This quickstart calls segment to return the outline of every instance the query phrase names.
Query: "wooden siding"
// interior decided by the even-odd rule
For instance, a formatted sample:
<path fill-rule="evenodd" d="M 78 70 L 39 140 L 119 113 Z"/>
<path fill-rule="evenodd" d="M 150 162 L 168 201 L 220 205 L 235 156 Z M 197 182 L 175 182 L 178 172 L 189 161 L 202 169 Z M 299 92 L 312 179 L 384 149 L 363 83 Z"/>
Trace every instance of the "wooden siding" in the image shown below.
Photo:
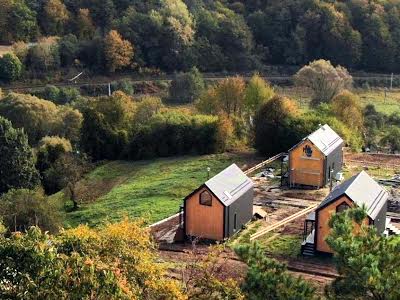
<path fill-rule="evenodd" d="M 320 187 L 324 186 L 324 162 L 325 158 L 321 151 L 317 148 L 309 141 L 305 140 L 290 151 L 289 159 L 290 161 L 290 185 L 304 185 Z M 312 150 L 312 157 L 307 157 L 303 152 L 303 148 L 308 145 Z"/>
<path fill-rule="evenodd" d="M 207 188 L 203 188 L 194 194 L 186 200 L 185 217 L 185 221 L 186 235 L 195 236 L 201 238 L 209 239 L 214 240 L 222 240 L 224 237 L 223 231 L 224 221 L 224 207 L 221 202 L 212 195 L 212 205 L 210 206 L 201 205 L 199 202 L 199 197 L 201 192 L 207 190 Z"/>
<path fill-rule="evenodd" d="M 315 240 L 316 244 L 316 250 L 319 251 L 329 253 L 333 253 L 333 252 L 326 242 L 325 240 L 331 232 L 331 228 L 329 226 L 329 221 L 331 217 L 336 211 L 337 206 L 338 206 L 344 202 L 348 204 L 351 208 L 355 204 L 346 196 L 342 196 L 335 201 L 331 203 L 317 212 L 316 219 L 318 223 L 316 226 L 317 230 L 317 235 Z M 359 229 L 359 226 L 356 224 L 354 224 L 356 233 Z M 363 224 L 368 224 L 369 220 L 367 216 Z"/>

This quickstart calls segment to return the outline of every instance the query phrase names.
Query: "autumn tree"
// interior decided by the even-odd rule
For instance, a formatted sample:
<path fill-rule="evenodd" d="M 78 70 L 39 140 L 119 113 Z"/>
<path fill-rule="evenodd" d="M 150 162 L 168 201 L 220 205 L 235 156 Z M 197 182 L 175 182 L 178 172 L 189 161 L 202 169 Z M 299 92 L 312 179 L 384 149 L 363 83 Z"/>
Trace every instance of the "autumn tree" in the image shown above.
<path fill-rule="evenodd" d="M 132 44 L 128 40 L 123 40 L 120 34 L 116 30 L 112 30 L 104 37 L 104 50 L 105 56 L 107 63 L 107 68 L 110 72 L 114 72 L 119 69 L 126 67 L 130 65 L 133 59 L 134 51 Z"/>
<path fill-rule="evenodd" d="M 66 25 L 70 17 L 69 12 L 66 7 L 64 3 L 59 0 L 49 0 L 44 4 L 43 11 L 43 16 L 42 18 L 44 31 L 49 35 L 61 35 L 65 30 Z"/>
<path fill-rule="evenodd" d="M 89 39 L 93 37 L 95 30 L 95 26 L 94 26 L 92 18 L 91 18 L 89 9 L 85 8 L 80 8 L 76 17 L 76 26 L 77 36 L 81 39 Z"/>
<path fill-rule="evenodd" d="M 296 103 L 292 100 L 288 98 L 276 95 L 262 106 L 255 115 L 254 124 L 254 145 L 257 150 L 264 155 L 273 155 L 283 151 L 286 151 L 304 136 L 304 128 L 298 118 L 298 109 Z"/>
<path fill-rule="evenodd" d="M 326 240 L 328 244 L 334 252 L 337 269 L 340 275 L 327 290 L 328 297 L 334 299 L 398 299 L 400 296 L 399 290 L 396 288 L 400 279 L 400 267 L 398 263 L 398 254 L 400 250 L 400 239 L 396 236 L 392 236 L 386 237 L 377 233 L 375 226 L 363 225 L 363 221 L 367 217 L 366 212 L 363 208 L 355 208 L 332 216 L 329 224 L 332 229 L 330 234 Z M 354 225 L 360 228 L 355 235 Z"/>
<path fill-rule="evenodd" d="M 42 38 L 38 43 L 33 46 L 29 48 L 28 52 L 27 61 L 27 67 L 31 70 L 37 72 L 45 72 L 53 70 L 59 68 L 60 64 L 59 46 L 56 39 L 52 38 Z"/>
<path fill-rule="evenodd" d="M 159 261 L 148 230 L 141 223 L 125 220 L 118 223 L 108 225 L 101 229 L 93 229 L 82 225 L 74 229 L 66 230 L 57 235 L 51 235 L 35 227 L 30 228 L 26 233 L 15 234 L 8 237 L 0 236 L 0 263 L 3 267 L 0 272 L 0 293 L 4 299 L 18 299 L 22 293 L 25 299 L 108 299 L 112 300 L 123 299 L 171 299 L 182 300 L 187 299 L 181 290 L 179 282 L 167 276 L 167 266 Z"/>
<path fill-rule="evenodd" d="M 243 112 L 244 107 L 245 91 L 245 83 L 242 77 L 231 77 L 221 81 L 217 85 L 213 86 L 206 91 L 200 98 L 197 104 L 197 107 L 201 112 L 209 114 L 218 114 L 222 112 L 228 115 L 229 117 L 234 116 L 241 116 Z"/>
<path fill-rule="evenodd" d="M 345 90 L 333 98 L 331 103 L 333 112 L 336 117 L 350 128 L 359 132 L 361 132 L 363 128 L 363 112 L 360 104 L 360 100 L 358 96 L 346 90 Z"/>
<path fill-rule="evenodd" d="M 274 95 L 274 91 L 270 84 L 263 79 L 259 74 L 254 74 L 247 85 L 245 91 L 245 108 L 248 114 L 252 115 L 266 102 L 271 99 Z"/>
<path fill-rule="evenodd" d="M 0 80 L 7 82 L 10 82 L 16 80 L 21 76 L 22 68 L 22 64 L 18 57 L 14 54 L 12 53 L 8 53 L 0 57 Z"/>
<path fill-rule="evenodd" d="M 312 104 L 315 106 L 321 103 L 325 103 L 330 101 L 344 89 L 352 87 L 352 77 L 348 72 L 346 68 L 339 66 L 334 67 L 330 62 L 322 59 L 311 62 L 299 70 L 294 77 L 296 85 L 309 88 L 313 93 Z"/>
<path fill-rule="evenodd" d="M 39 182 L 39 178 L 37 170 L 35 168 L 33 152 L 28 143 L 28 140 L 26 135 L 22 129 L 14 129 L 11 122 L 0 116 L 0 195 L 13 188 L 17 189 L 20 188 L 34 188 Z"/>
<path fill-rule="evenodd" d="M 13 43 L 12 46 L 13 53 L 18 57 L 22 64 L 25 64 L 28 53 L 28 44 L 22 41 L 20 41 Z"/>
<path fill-rule="evenodd" d="M 299 277 L 296 277 L 288 273 L 285 265 L 273 259 L 266 257 L 264 250 L 256 243 L 249 245 L 242 245 L 237 247 L 235 251 L 238 255 L 248 266 L 246 277 L 242 285 L 242 289 L 247 299 L 279 299 L 286 300 L 295 299 L 297 300 L 318 299 L 315 293 L 315 287 L 314 287 Z"/>

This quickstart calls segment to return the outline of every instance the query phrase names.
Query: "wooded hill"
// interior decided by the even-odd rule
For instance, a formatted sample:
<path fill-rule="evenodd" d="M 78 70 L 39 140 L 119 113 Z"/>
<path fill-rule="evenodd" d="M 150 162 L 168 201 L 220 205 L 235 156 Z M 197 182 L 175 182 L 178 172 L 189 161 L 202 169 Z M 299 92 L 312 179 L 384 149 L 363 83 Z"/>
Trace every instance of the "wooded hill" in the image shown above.
<path fill-rule="evenodd" d="M 189 69 L 195 65 L 202 71 L 239 71 L 259 69 L 266 64 L 302 65 L 319 58 L 324 58 L 348 68 L 387 72 L 396 72 L 400 70 L 400 61 L 395 59 L 400 55 L 400 1 L 357 0 L 341 1 L 297 0 L 273 1 L 253 0 L 249 1 L 173 0 L 144 1 L 128 0 L 0 0 L 0 44 L 14 44 L 14 51 L 29 72 L 35 75 L 64 68 L 76 67 L 90 69 L 96 72 L 113 72 L 117 70 L 132 69 L 141 71 L 158 70 L 170 72 Z M 51 41 L 47 39 L 36 45 L 26 45 L 20 42 L 35 42 L 47 36 L 56 36 Z"/>

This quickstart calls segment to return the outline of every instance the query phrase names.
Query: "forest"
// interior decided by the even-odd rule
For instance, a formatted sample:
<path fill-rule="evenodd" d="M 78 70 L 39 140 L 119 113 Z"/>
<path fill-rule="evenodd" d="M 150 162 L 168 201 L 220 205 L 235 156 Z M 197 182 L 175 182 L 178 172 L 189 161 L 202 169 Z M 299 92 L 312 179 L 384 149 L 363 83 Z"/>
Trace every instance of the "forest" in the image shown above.
<path fill-rule="evenodd" d="M 50 76 L 54 81 L 68 70 L 84 70 L 88 72 L 109 74 L 118 71 L 133 71 L 146 74 L 156 74 L 162 72 L 187 71 L 196 66 L 201 72 L 212 72 L 262 70 L 264 65 L 303 65 L 313 60 L 322 58 L 350 69 L 374 72 L 398 72 L 400 68 L 398 57 L 400 53 L 400 1 L 361 0 L 341 1 L 305 0 L 271 1 L 252 1 L 164 0 L 160 1 L 92 0 L 14 0 L 0 0 L 0 43 L 11 46 L 19 62 L 9 63 L 0 63 L 0 70 L 14 64 L 21 66 L 9 76 L 1 76 L 3 81 L 15 80 L 20 77 L 42 79 Z"/>

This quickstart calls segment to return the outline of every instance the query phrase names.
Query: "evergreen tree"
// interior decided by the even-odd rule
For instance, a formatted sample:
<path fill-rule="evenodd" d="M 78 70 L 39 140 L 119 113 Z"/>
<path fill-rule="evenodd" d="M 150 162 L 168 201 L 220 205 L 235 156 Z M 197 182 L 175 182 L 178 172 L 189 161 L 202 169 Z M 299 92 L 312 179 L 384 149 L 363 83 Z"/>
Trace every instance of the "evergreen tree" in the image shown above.
<path fill-rule="evenodd" d="M 377 234 L 374 226 L 361 225 L 367 216 L 366 211 L 362 208 L 348 210 L 333 216 L 329 224 L 332 229 L 331 233 L 326 240 L 328 244 L 335 253 L 335 258 L 339 276 L 327 290 L 327 297 L 334 299 L 374 299 L 378 300 L 383 299 L 400 299 L 400 291 L 397 286 L 400 281 L 400 267 L 398 258 L 398 254 L 400 250 L 400 238 L 396 236 L 385 237 Z"/>
<path fill-rule="evenodd" d="M 245 279 L 242 288 L 246 295 L 246 299 L 257 300 L 271 299 L 282 300 L 308 300 L 317 299 L 315 292 L 315 288 L 300 278 L 297 278 L 288 274 L 285 265 L 278 262 L 265 256 L 264 252 L 258 244 L 255 243 L 251 245 L 243 245 L 236 248 L 236 252 L 242 260 L 243 260 L 248 264 L 249 268 Z"/>
<path fill-rule="evenodd" d="M 28 138 L 22 129 L 14 129 L 10 121 L 0 117 L 0 194 L 4 193 L 13 188 L 33 188 L 38 184 L 39 178 L 37 170 L 35 168 L 33 153 L 28 143 Z"/>

